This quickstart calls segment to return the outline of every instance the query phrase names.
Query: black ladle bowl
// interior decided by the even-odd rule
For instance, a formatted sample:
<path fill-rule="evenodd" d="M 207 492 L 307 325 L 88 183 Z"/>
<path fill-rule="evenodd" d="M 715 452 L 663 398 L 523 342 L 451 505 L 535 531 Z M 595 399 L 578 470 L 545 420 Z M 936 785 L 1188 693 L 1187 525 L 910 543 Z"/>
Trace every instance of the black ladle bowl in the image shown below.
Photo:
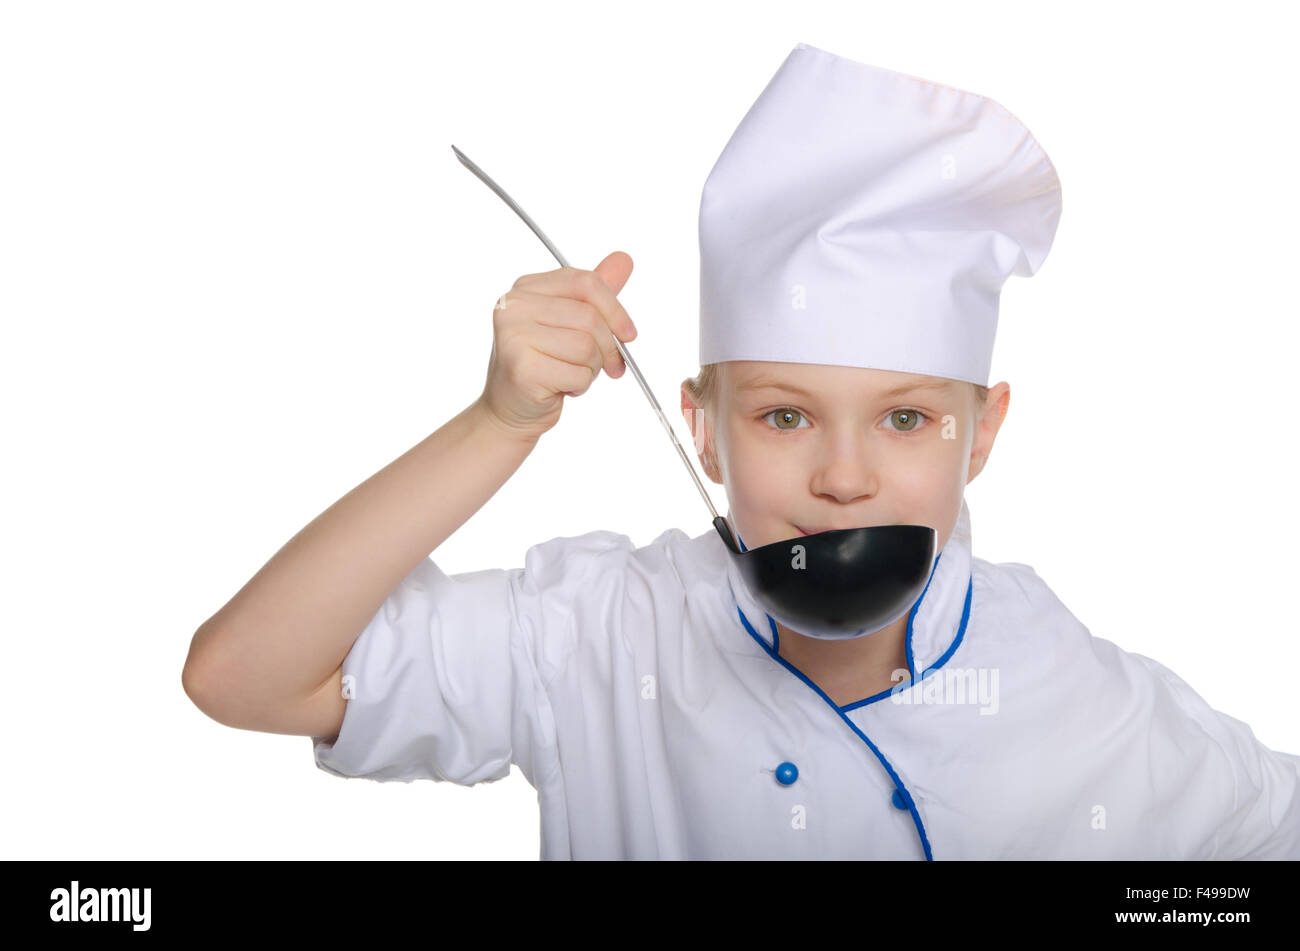
<path fill-rule="evenodd" d="M 924 591 L 934 564 L 937 539 L 934 529 L 925 526 L 892 525 L 833 530 L 773 543 L 750 551 L 737 542 L 723 516 L 718 515 L 690 461 L 625 344 L 614 335 L 613 342 L 659 418 L 710 511 L 714 525 L 730 551 L 752 596 L 773 618 L 797 633 L 828 639 L 846 639 L 868 635 L 888 626 L 908 611 Z M 571 265 L 518 204 L 459 149 L 451 145 L 458 160 L 494 192 L 526 223 L 564 268 Z"/>
<path fill-rule="evenodd" d="M 718 515 L 713 524 L 729 550 L 751 594 L 771 617 L 796 633 L 826 639 L 848 639 L 876 633 L 903 616 L 921 596 L 934 568 L 938 534 L 930 526 L 888 525 L 832 530 L 775 542 L 748 550 L 736 541 L 724 517 Z"/>

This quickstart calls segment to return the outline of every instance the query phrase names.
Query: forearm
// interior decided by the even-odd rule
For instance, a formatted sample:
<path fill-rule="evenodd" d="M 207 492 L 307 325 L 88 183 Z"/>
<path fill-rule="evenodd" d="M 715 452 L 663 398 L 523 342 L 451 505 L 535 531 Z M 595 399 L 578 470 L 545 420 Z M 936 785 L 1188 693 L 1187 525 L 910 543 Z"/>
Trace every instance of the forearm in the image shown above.
<path fill-rule="evenodd" d="M 195 632 L 183 676 L 186 688 L 208 714 L 234 727 L 277 730 L 276 713 L 311 696 L 336 671 L 363 629 L 406 575 L 462 525 L 511 477 L 538 441 L 508 432 L 477 400 L 428 437 L 345 495 L 295 535 L 229 602 Z"/>

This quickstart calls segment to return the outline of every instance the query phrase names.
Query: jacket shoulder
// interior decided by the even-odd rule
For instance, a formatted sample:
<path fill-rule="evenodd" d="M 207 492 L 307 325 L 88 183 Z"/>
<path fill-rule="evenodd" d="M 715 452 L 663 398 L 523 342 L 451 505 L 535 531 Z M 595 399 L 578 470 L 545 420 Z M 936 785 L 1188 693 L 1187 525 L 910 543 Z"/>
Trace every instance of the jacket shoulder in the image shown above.
<path fill-rule="evenodd" d="M 1015 562 L 992 562 L 972 557 L 973 616 L 980 618 L 985 637 L 1006 638 L 1025 641 L 1017 646 L 1019 650 L 1041 652 L 1047 647 L 1046 640 L 1055 640 L 1057 648 L 1070 644 L 1077 648 L 1084 648 L 1092 637 L 1087 627 L 1079 621 L 1048 584 L 1029 565 Z"/>

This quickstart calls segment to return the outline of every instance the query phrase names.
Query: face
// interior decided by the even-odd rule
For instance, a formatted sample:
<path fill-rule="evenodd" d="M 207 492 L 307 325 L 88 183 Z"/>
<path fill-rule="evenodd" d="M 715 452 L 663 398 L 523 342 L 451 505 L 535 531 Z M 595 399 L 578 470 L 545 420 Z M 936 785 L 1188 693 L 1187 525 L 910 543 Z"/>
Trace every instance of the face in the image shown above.
<path fill-rule="evenodd" d="M 982 469 L 1006 410 L 1010 389 L 1004 382 L 991 389 L 985 406 L 977 413 L 975 393 L 969 383 L 901 372 L 810 364 L 735 361 L 720 365 L 716 405 L 696 407 L 683 387 L 683 409 L 708 476 L 726 487 L 731 519 L 748 548 L 831 529 L 897 524 L 927 525 L 937 530 L 941 550 L 956 524 L 965 486 Z"/>

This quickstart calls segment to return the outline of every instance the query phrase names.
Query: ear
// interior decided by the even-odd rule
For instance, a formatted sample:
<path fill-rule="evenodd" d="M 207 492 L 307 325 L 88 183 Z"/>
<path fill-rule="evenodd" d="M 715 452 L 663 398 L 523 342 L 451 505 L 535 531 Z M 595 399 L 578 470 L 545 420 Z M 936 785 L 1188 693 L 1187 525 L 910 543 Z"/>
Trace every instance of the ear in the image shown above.
<path fill-rule="evenodd" d="M 1009 384 L 1004 381 L 991 388 L 982 410 L 976 420 L 975 436 L 972 445 L 967 483 L 971 482 L 983 469 L 992 450 L 995 439 L 1008 410 L 1010 390 Z"/>
<path fill-rule="evenodd" d="M 705 410 L 696 404 L 691 397 L 687 381 L 683 381 L 680 388 L 681 398 L 681 410 L 691 432 L 695 450 L 707 477 L 718 484 L 723 484 L 715 458 L 712 425 Z"/>

